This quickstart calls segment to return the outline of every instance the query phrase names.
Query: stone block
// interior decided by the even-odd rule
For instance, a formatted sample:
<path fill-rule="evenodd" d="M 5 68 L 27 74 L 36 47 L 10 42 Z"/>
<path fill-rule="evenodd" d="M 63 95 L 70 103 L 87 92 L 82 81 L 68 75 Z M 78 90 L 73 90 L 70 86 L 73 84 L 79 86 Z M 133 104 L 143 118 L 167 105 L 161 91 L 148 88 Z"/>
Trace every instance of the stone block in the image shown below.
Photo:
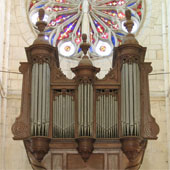
<path fill-rule="evenodd" d="M 15 89 L 20 90 L 22 89 L 22 84 L 21 80 L 11 80 L 11 83 L 9 88 L 11 89 Z"/>
<path fill-rule="evenodd" d="M 15 47 L 17 46 L 17 48 L 19 44 L 18 37 L 17 35 L 11 35 L 10 38 L 10 46 Z"/>
<path fill-rule="evenodd" d="M 156 50 L 156 55 L 158 60 L 163 60 L 163 50 Z"/>
<path fill-rule="evenodd" d="M 154 45 L 161 45 L 162 43 L 162 36 L 151 36 L 150 39 L 150 43 Z"/>
<path fill-rule="evenodd" d="M 156 59 L 156 51 L 154 50 L 148 50 L 148 58 L 151 59 Z"/>

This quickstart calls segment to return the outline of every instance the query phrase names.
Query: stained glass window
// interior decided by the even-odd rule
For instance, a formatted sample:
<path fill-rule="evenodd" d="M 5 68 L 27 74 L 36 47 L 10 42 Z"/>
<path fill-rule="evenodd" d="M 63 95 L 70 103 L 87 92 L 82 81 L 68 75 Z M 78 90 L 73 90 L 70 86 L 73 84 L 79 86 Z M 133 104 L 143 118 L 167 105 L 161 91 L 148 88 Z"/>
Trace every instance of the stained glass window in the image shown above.
<path fill-rule="evenodd" d="M 91 44 L 90 50 L 92 58 L 99 57 L 106 57 L 112 55 L 112 52 L 115 46 L 117 46 L 122 43 L 122 38 L 127 34 L 126 30 L 124 26 L 125 18 L 125 10 L 130 8 L 132 15 L 132 19 L 134 22 L 133 33 L 137 32 L 141 22 L 143 15 L 143 10 L 144 6 L 142 0 L 83 0 L 31 0 L 28 10 L 29 10 L 29 17 L 32 24 L 33 28 L 37 31 L 35 24 L 38 18 L 38 10 L 42 7 L 45 11 L 45 16 L 44 20 L 46 20 L 48 25 L 45 31 L 51 45 L 59 47 L 59 51 L 60 55 L 64 57 L 75 58 L 80 56 L 81 52 L 80 45 L 82 41 L 81 37 L 83 33 L 86 33 L 88 37 L 88 40 Z"/>

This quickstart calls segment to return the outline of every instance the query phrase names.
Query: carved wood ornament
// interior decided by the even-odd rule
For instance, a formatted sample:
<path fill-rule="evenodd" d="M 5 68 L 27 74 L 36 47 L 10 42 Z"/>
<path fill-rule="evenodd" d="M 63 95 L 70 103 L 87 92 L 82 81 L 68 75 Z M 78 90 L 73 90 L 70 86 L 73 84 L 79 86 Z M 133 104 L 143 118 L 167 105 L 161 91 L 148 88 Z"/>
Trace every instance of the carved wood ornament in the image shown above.
<path fill-rule="evenodd" d="M 28 157 L 33 169 L 69 169 L 73 168 L 82 169 L 139 169 L 142 162 L 147 143 L 149 139 L 156 139 L 159 132 L 159 127 L 150 113 L 150 105 L 148 75 L 152 70 L 150 63 L 144 62 L 146 48 L 140 46 L 131 31 L 133 26 L 130 11 L 126 11 L 127 22 L 125 24 L 129 33 L 126 36 L 122 45 L 114 49 L 113 63 L 107 75 L 102 79 L 97 78 L 96 75 L 101 69 L 94 67 L 88 56 L 88 51 L 90 44 L 86 42 L 87 38 L 84 34 L 81 47 L 84 54 L 77 67 L 71 69 L 75 74 L 74 79 L 68 79 L 63 73 L 59 65 L 58 53 L 57 48 L 52 47 L 45 38 L 44 30 L 47 24 L 43 21 L 44 15 L 44 11 L 40 8 L 39 15 L 39 20 L 36 25 L 40 32 L 37 38 L 31 46 L 26 49 L 28 62 L 21 63 L 20 71 L 23 75 L 21 114 L 16 120 L 12 127 L 12 132 L 14 136 L 14 140 L 23 140 Z M 80 161 L 80 155 L 83 161 Z"/>

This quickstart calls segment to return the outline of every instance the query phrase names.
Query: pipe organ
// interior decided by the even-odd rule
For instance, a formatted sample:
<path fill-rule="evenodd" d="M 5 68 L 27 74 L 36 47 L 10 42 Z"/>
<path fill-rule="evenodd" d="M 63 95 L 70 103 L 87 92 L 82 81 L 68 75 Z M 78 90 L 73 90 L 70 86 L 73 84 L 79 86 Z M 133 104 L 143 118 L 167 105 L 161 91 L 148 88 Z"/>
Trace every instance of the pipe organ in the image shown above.
<path fill-rule="evenodd" d="M 40 20 L 36 23 L 40 32 L 38 37 L 30 47 L 26 48 L 27 62 L 21 63 L 20 70 L 23 75 L 23 81 L 21 111 L 20 115 L 16 120 L 12 127 L 12 131 L 14 135 L 14 140 L 23 140 L 29 160 L 33 169 L 84 169 L 139 169 L 142 162 L 147 142 L 150 139 L 156 139 L 159 132 L 159 128 L 154 119 L 150 113 L 149 88 L 148 83 L 148 75 L 152 69 L 151 64 L 144 61 L 146 49 L 138 44 L 134 36 L 130 33 L 133 25 L 130 12 L 126 12 L 127 21 L 125 24 L 129 33 L 127 35 L 122 45 L 114 49 L 113 62 L 113 66 L 103 79 L 96 78 L 96 74 L 100 71 L 100 68 L 94 67 L 87 54 L 90 44 L 86 43 L 87 36 L 83 35 L 83 41 L 81 48 L 84 54 L 77 67 L 70 69 L 76 76 L 72 79 L 68 79 L 63 73 L 59 65 L 57 48 L 50 46 L 43 32 L 47 23 L 43 21 L 44 11 L 40 9 L 39 14 Z"/>

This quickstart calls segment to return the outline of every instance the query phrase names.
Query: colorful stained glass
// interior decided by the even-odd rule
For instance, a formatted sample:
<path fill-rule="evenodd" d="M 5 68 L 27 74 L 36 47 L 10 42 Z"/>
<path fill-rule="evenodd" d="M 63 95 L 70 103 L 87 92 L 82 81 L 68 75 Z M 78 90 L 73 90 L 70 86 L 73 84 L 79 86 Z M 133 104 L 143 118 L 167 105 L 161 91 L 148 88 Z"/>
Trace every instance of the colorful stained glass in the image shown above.
<path fill-rule="evenodd" d="M 120 11 L 117 15 L 119 19 L 124 19 L 125 17 L 125 13 L 121 12 Z"/>
<path fill-rule="evenodd" d="M 104 28 L 98 21 L 94 20 L 94 23 L 98 32 L 101 33 L 103 33 L 104 32 Z"/>
<path fill-rule="evenodd" d="M 128 5 L 126 6 L 130 7 L 136 4 L 136 2 L 133 2 Z"/>
<path fill-rule="evenodd" d="M 121 6 L 125 4 L 125 1 L 124 0 L 120 0 L 116 3 L 120 6 Z"/>
<path fill-rule="evenodd" d="M 53 5 L 53 11 L 58 12 L 59 11 L 63 11 L 71 9 L 66 7 L 60 6 L 55 5 L 54 7 Z"/>
<path fill-rule="evenodd" d="M 66 26 L 63 31 L 59 34 L 58 40 L 62 40 L 68 38 L 69 37 L 69 33 L 73 32 L 74 29 L 76 25 L 77 21 L 76 19 L 75 21 Z"/>
<path fill-rule="evenodd" d="M 111 39 L 114 46 L 115 46 L 116 42 L 115 38 L 112 34 Z"/>
<path fill-rule="evenodd" d="M 60 24 L 71 18 L 73 15 L 74 14 L 70 15 L 62 15 L 58 16 L 56 19 L 51 20 L 49 24 L 48 25 L 49 27 L 53 26 L 51 27 L 56 26 L 56 24 Z"/>
<path fill-rule="evenodd" d="M 68 1 L 64 0 L 54 0 L 57 2 L 62 3 L 66 3 Z"/>
<path fill-rule="evenodd" d="M 113 23 L 112 27 L 113 27 L 114 30 L 118 30 L 119 29 L 119 25 L 117 23 Z"/>
<path fill-rule="evenodd" d="M 30 18 L 33 24 L 33 28 L 36 28 L 35 24 L 37 20 L 37 8 L 41 8 L 45 9 L 46 20 L 48 26 L 45 32 L 51 44 L 55 46 L 58 44 L 61 49 L 59 49 L 59 53 L 63 56 L 69 57 L 71 53 L 76 53 L 80 52 L 80 45 L 82 41 L 82 33 L 86 33 L 91 44 L 90 52 L 92 52 L 91 56 L 95 55 L 104 56 L 110 55 L 114 47 L 120 45 L 122 42 L 123 37 L 127 34 L 127 32 L 124 26 L 125 18 L 125 11 L 128 7 L 132 12 L 132 19 L 134 19 L 134 33 L 139 27 L 141 21 L 143 17 L 143 4 L 142 0 L 112 0 L 108 1 L 96 0 L 73 0 L 75 1 L 67 0 L 31 0 L 30 4 L 29 15 L 31 15 L 27 18 Z M 84 21 L 89 23 L 84 25 Z"/>
<path fill-rule="evenodd" d="M 140 3 L 137 7 L 137 13 L 141 19 L 142 12 L 141 11 L 142 7 L 142 3 Z"/>
<path fill-rule="evenodd" d="M 91 26 L 90 28 L 90 42 L 94 44 L 95 42 L 94 36 L 94 32 Z"/>
<path fill-rule="evenodd" d="M 117 5 L 121 6 L 125 4 L 127 2 L 124 0 L 115 0 L 113 1 L 112 1 L 105 3 L 105 5 L 110 6 L 117 6 Z"/>
<path fill-rule="evenodd" d="M 117 15 L 117 11 L 113 10 L 109 11 L 101 11 L 104 13 L 109 15 L 113 17 L 116 17 Z"/>
<path fill-rule="evenodd" d="M 122 44 L 122 40 L 118 38 L 117 40 L 118 40 L 120 46 Z"/>
<path fill-rule="evenodd" d="M 112 24 L 112 23 L 109 19 L 102 17 L 99 18 L 106 24 L 106 25 L 110 27 Z"/>
<path fill-rule="evenodd" d="M 48 6 L 44 8 L 46 9 L 45 10 L 49 12 L 53 11 L 52 10 L 52 7 Z"/>
<path fill-rule="evenodd" d="M 119 32 L 115 33 L 120 36 L 125 36 L 125 34 Z"/>
<path fill-rule="evenodd" d="M 99 18 L 108 26 L 111 27 L 115 30 L 118 30 L 119 29 L 119 25 L 116 23 L 106 18 L 102 17 Z"/>
<path fill-rule="evenodd" d="M 40 1 L 41 0 L 33 0 L 30 2 L 30 6 L 29 9 L 31 9 L 34 5 Z"/>
<path fill-rule="evenodd" d="M 106 5 L 113 6 L 117 6 L 117 1 L 110 1 L 112 2 L 107 2 Z"/>
<path fill-rule="evenodd" d="M 107 32 L 106 32 L 102 34 L 101 37 L 101 38 L 106 39 L 108 39 L 109 36 Z"/>
<path fill-rule="evenodd" d="M 76 37 L 75 41 L 78 46 L 80 44 L 82 40 L 81 35 L 82 37 L 81 30 L 80 28 L 79 28 L 76 33 Z"/>
<path fill-rule="evenodd" d="M 35 8 L 41 8 L 45 5 L 43 4 L 40 5 Z"/>

